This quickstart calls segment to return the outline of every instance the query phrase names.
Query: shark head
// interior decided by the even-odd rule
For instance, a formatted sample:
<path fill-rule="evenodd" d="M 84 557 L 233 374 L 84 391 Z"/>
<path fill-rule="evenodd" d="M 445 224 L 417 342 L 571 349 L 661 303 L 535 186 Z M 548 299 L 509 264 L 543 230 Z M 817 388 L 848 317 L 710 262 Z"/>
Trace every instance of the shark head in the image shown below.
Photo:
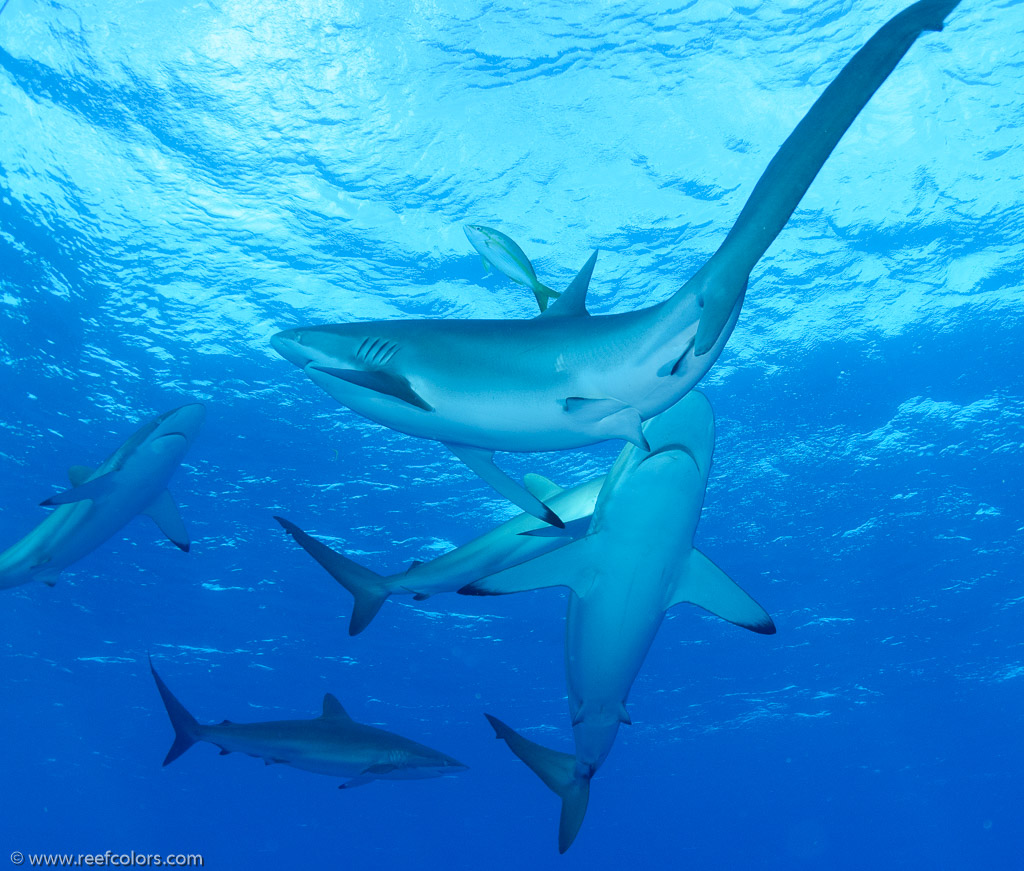
<path fill-rule="evenodd" d="M 413 780 L 426 779 L 451 775 L 467 770 L 468 766 L 449 756 L 423 744 L 405 739 L 398 738 L 402 745 L 397 754 L 393 751 L 388 754 L 389 759 L 393 761 L 377 766 L 377 777 L 390 780 Z M 398 736 L 388 735 L 393 740 Z"/>
<path fill-rule="evenodd" d="M 613 483 L 632 473 L 646 460 L 662 452 L 680 450 L 690 456 L 705 481 L 710 471 L 715 439 L 715 419 L 709 400 L 699 391 L 693 390 L 672 406 L 643 424 L 643 434 L 648 444 L 647 449 L 634 445 L 627 445 L 620 454 L 608 475 L 608 480 Z"/>
<path fill-rule="evenodd" d="M 351 364 L 358 346 L 355 337 L 350 338 L 339 334 L 336 329 L 329 332 L 321 328 L 310 327 L 286 330 L 278 333 L 271 338 L 270 342 L 275 351 L 292 364 L 304 370 L 310 365 L 317 366 L 337 367 Z"/>
<path fill-rule="evenodd" d="M 153 420 L 154 428 L 149 436 L 151 440 L 170 435 L 177 435 L 182 437 L 191 445 L 194 441 L 205 419 L 205 406 L 200 403 L 192 403 L 169 411 Z"/>
<path fill-rule="evenodd" d="M 131 437 L 118 451 L 116 465 L 120 465 L 121 461 L 132 455 L 150 457 L 159 462 L 176 465 L 193 444 L 205 419 L 205 407 L 198 403 L 192 403 L 169 411 L 153 419 Z"/>
<path fill-rule="evenodd" d="M 468 770 L 468 766 L 445 754 L 424 747 L 422 752 L 413 757 L 409 763 L 408 771 L 413 777 L 420 778 L 438 777 L 455 774 L 462 771 Z"/>
<path fill-rule="evenodd" d="M 282 331 L 271 338 L 272 347 L 285 359 L 302 369 L 309 378 L 338 402 L 376 420 L 375 413 L 382 414 L 389 425 L 401 429 L 401 418 L 433 411 L 433 407 L 417 393 L 403 373 L 391 362 L 402 348 L 397 341 L 368 333 L 366 324 L 341 324 L 319 327 L 308 327 Z"/>

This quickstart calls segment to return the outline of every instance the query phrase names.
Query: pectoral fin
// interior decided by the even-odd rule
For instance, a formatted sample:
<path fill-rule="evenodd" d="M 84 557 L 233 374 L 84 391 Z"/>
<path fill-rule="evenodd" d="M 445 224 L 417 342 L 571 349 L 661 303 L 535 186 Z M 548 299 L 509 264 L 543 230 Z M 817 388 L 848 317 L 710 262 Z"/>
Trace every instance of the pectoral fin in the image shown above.
<path fill-rule="evenodd" d="M 179 512 L 178 508 L 170 491 L 165 489 L 149 507 L 144 513 L 152 519 L 168 539 L 184 552 L 188 552 L 190 547 L 190 539 Z"/>
<path fill-rule="evenodd" d="M 411 386 L 407 379 L 395 374 L 380 370 L 343 369 L 329 367 L 311 366 L 315 370 L 347 382 L 394 398 L 429 412 L 435 410 Z"/>
<path fill-rule="evenodd" d="M 399 765 L 383 763 L 372 765 L 363 770 L 362 774 L 373 774 L 378 776 L 387 774 L 399 769 Z"/>
<path fill-rule="evenodd" d="M 694 604 L 728 621 L 761 634 L 775 634 L 776 628 L 768 613 L 709 559 L 699 551 L 694 548 L 683 570 L 667 607 L 683 603 Z"/>
<path fill-rule="evenodd" d="M 45 500 L 40 504 L 44 506 L 51 506 L 74 503 L 85 500 L 98 500 L 104 497 L 116 487 L 120 476 L 118 472 L 113 471 L 62 492 Z"/>
<path fill-rule="evenodd" d="M 552 510 L 525 487 L 512 479 L 495 465 L 493 460 L 494 452 L 466 445 L 444 443 L 453 454 L 499 493 L 525 511 L 541 520 L 560 528 L 564 527 L 564 523 Z"/>
<path fill-rule="evenodd" d="M 577 596 L 585 597 L 593 585 L 596 573 L 595 568 L 599 563 L 594 540 L 588 537 L 573 541 L 553 551 L 502 571 L 482 578 L 457 590 L 462 595 L 500 595 L 562 586 L 570 588 Z"/>
<path fill-rule="evenodd" d="M 368 767 L 355 777 L 340 785 L 338 789 L 349 789 L 357 787 L 373 781 L 397 769 L 399 766 L 387 764 L 377 764 Z"/>

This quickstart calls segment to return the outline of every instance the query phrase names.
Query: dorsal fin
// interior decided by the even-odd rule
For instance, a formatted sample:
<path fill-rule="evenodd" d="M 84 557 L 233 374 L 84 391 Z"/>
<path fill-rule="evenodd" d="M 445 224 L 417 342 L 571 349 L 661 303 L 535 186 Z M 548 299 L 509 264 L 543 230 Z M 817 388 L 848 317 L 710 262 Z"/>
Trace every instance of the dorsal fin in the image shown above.
<path fill-rule="evenodd" d="M 324 695 L 322 717 L 327 718 L 350 720 L 351 718 L 338 700 L 333 694 L 328 693 Z"/>
<path fill-rule="evenodd" d="M 84 483 L 93 473 L 93 469 L 84 465 L 74 465 L 69 468 L 68 473 L 69 479 L 72 487 L 77 487 Z"/>
<path fill-rule="evenodd" d="M 586 296 L 598 253 L 596 249 L 568 287 L 559 298 L 550 304 L 538 317 L 581 316 L 589 316 L 586 306 Z"/>

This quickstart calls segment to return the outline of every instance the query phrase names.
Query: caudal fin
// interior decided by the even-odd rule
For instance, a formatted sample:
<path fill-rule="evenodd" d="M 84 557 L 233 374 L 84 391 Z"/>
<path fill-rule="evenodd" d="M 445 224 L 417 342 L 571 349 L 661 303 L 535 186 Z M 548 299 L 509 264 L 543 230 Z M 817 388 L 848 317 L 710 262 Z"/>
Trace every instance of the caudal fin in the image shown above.
<path fill-rule="evenodd" d="M 545 312 L 548 307 L 550 301 L 558 299 L 561 295 L 560 293 L 543 284 L 539 281 L 535 281 L 531 287 L 541 313 Z"/>
<path fill-rule="evenodd" d="M 504 723 L 491 715 L 485 714 L 497 737 L 505 741 L 511 749 L 562 801 L 559 829 L 559 852 L 564 853 L 571 846 L 582 824 L 588 806 L 590 777 L 580 775 L 577 770 L 577 761 L 574 755 L 555 751 L 524 738 Z"/>
<path fill-rule="evenodd" d="M 371 571 L 332 549 L 284 518 L 274 516 L 289 535 L 305 550 L 339 583 L 354 596 L 353 612 L 350 619 L 349 634 L 355 636 L 364 630 L 370 623 L 390 594 L 386 578 Z"/>
<path fill-rule="evenodd" d="M 201 727 L 183 705 L 177 700 L 155 670 L 149 657 L 150 669 L 175 732 L 175 739 L 163 762 L 165 767 L 180 756 L 199 740 Z"/>

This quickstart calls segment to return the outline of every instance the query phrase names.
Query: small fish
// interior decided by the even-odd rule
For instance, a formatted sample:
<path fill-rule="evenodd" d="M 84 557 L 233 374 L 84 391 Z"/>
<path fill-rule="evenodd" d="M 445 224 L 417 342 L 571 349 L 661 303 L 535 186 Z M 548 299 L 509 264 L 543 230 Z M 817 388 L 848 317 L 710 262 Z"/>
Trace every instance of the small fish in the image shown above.
<path fill-rule="evenodd" d="M 514 240 L 497 230 L 479 225 L 464 225 L 464 231 L 471 244 L 481 254 L 485 267 L 491 266 L 512 280 L 532 290 L 541 312 L 545 311 L 550 299 L 557 299 L 561 294 L 542 284 L 538 279 L 530 260 Z"/>
<path fill-rule="evenodd" d="M 266 765 L 279 763 L 315 773 L 350 778 L 338 788 L 352 788 L 376 780 L 403 780 L 432 778 L 466 770 L 467 766 L 444 754 L 393 733 L 354 722 L 334 695 L 324 695 L 322 715 L 313 719 L 273 721 L 243 724 L 227 721 L 214 725 L 200 725 L 171 692 L 155 670 L 150 658 L 150 668 L 175 732 L 175 739 L 163 763 L 167 766 L 200 740 L 220 747 L 221 755 L 237 752 L 263 759 Z"/>

